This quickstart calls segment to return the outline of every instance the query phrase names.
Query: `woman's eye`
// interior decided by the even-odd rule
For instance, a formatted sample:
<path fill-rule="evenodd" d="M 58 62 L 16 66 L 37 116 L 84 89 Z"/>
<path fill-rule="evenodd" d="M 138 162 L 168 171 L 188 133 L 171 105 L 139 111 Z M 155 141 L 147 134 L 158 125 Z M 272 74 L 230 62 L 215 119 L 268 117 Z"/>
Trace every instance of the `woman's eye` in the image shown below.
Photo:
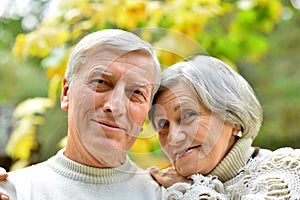
<path fill-rule="evenodd" d="M 185 119 L 190 117 L 197 116 L 197 113 L 193 111 L 187 111 L 189 112 L 185 112 L 183 116 L 183 119 Z"/>
<path fill-rule="evenodd" d="M 160 137 L 164 137 L 168 135 L 169 127 L 168 129 L 169 123 L 168 121 L 164 119 L 160 119 L 157 124 L 157 127 L 155 127 L 159 130 L 157 130 Z"/>
<path fill-rule="evenodd" d="M 160 119 L 157 124 L 157 127 L 159 130 L 163 128 L 168 125 L 168 124 L 167 120 L 163 119 Z"/>

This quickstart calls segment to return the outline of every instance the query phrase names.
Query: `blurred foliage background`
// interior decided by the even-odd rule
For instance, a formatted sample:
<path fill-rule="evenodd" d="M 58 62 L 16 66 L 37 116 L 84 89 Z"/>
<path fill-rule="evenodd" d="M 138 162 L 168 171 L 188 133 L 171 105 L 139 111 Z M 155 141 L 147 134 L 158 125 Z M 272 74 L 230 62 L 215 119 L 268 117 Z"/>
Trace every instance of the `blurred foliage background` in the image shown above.
<path fill-rule="evenodd" d="M 67 129 L 66 113 L 60 110 L 59 98 L 62 79 L 70 50 L 86 34 L 106 28 L 118 28 L 132 31 L 153 44 L 164 68 L 195 53 L 206 53 L 222 59 L 242 74 L 253 87 L 264 108 L 264 122 L 259 135 L 253 145 L 274 150 L 280 147 L 288 146 L 300 148 L 299 120 L 300 106 L 300 71 L 299 66 L 300 36 L 300 0 L 162 0 L 158 1 L 144 0 L 38 0 L 2 0 L 0 8 L 0 149 L 0 165 L 8 170 L 12 170 L 43 161 L 51 156 L 64 146 Z M 169 164 L 161 150 L 156 136 L 147 120 L 144 129 L 129 155 L 144 169 L 153 165 L 163 167 Z"/>

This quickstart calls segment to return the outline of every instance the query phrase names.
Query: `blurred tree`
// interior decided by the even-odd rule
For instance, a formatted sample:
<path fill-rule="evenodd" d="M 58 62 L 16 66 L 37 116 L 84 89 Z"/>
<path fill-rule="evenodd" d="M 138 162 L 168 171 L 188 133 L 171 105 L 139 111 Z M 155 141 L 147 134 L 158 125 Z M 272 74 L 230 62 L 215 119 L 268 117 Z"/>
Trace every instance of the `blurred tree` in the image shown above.
<path fill-rule="evenodd" d="M 10 158 L 5 151 L 5 146 L 11 134 L 19 127 L 26 125 L 26 120 L 22 120 L 22 124 L 16 119 L 15 106 L 27 99 L 39 96 L 48 96 L 47 90 L 48 86 L 48 79 L 43 68 L 40 67 L 40 59 L 29 59 L 25 61 L 19 62 L 11 55 L 12 48 L 14 44 L 16 36 L 21 33 L 27 33 L 37 26 L 41 21 L 43 12 L 46 8 L 48 3 L 44 1 L 40 1 L 36 0 L 32 1 L 14 0 L 1 0 L 0 15 L 0 67 L 0 134 L 1 138 L 0 145 L 0 165 L 9 169 L 11 162 Z M 27 152 L 31 155 L 31 149 L 26 147 L 25 150 L 19 151 L 21 155 Z M 30 129 L 26 129 L 23 134 L 30 133 Z M 43 113 L 35 113 L 36 115 Z M 33 138 L 36 135 L 32 134 Z M 28 143 L 22 143 L 26 145 Z M 35 124 L 31 122 L 30 124 Z"/>
<path fill-rule="evenodd" d="M 55 106 L 58 95 L 69 54 L 74 45 L 85 35 L 95 31 L 107 28 L 119 28 L 135 32 L 144 39 L 152 43 L 163 66 L 167 66 L 186 58 L 196 53 L 207 53 L 220 58 L 231 64 L 246 61 L 251 63 L 259 61 L 268 50 L 268 42 L 266 38 L 274 29 L 281 16 L 282 5 L 279 0 L 268 1 L 264 0 L 247 1 L 243 0 L 234 1 L 206 0 L 168 0 L 162 1 L 140 0 L 74 0 L 64 1 L 60 0 L 57 9 L 44 18 L 41 24 L 34 30 L 29 33 L 18 35 L 13 49 L 14 57 L 21 59 L 37 59 L 46 70 L 47 76 L 50 80 L 48 97 Z M 146 122 L 145 129 L 131 151 L 134 159 L 138 158 L 143 161 L 139 163 L 144 168 L 144 161 L 160 159 L 155 156 L 161 152 L 155 135 Z M 18 142 L 25 143 L 26 140 L 12 142 L 7 146 L 13 159 L 18 160 L 18 152 L 13 151 L 22 151 L 14 147 Z M 32 146 L 26 146 L 31 150 L 35 149 L 35 142 L 26 142 Z M 41 147 L 46 146 L 43 138 L 38 141 Z M 16 135 L 26 135 L 24 130 L 16 133 Z M 35 153 L 36 160 L 40 160 L 40 155 Z M 41 102 L 40 107 L 48 106 Z M 43 155 L 43 159 L 51 155 Z M 27 160 L 33 157 L 30 155 Z M 163 160 L 163 165 L 167 164 Z M 149 166 L 153 164 L 148 162 Z"/>
<path fill-rule="evenodd" d="M 1 56 L 0 65 L 0 105 L 11 104 L 16 104 L 27 98 L 43 95 L 47 95 L 46 89 L 48 86 L 48 80 L 43 69 L 39 67 L 39 59 L 32 59 L 25 62 L 17 62 L 15 58 L 11 56 L 11 51 L 17 35 L 23 33 L 27 33 L 37 26 L 42 19 L 43 10 L 47 7 L 48 3 L 42 0 L 30 0 L 26 2 L 19 0 L 1 0 L 0 15 L 0 58 Z"/>
<path fill-rule="evenodd" d="M 267 41 L 270 46 L 268 53 L 262 58 L 260 62 L 254 65 L 252 64 L 240 63 L 240 71 L 247 79 L 256 90 L 256 92 L 264 108 L 264 119 L 262 128 L 260 133 L 255 141 L 255 145 L 265 147 L 273 150 L 285 146 L 290 146 L 296 148 L 300 148 L 299 120 L 300 120 L 300 70 L 299 66 L 300 60 L 299 54 L 300 50 L 300 29 L 298 28 L 300 25 L 300 11 L 294 8 L 288 1 L 284 1 L 285 6 L 284 11 L 282 16 L 283 18 L 279 23 L 273 33 L 267 37 Z"/>

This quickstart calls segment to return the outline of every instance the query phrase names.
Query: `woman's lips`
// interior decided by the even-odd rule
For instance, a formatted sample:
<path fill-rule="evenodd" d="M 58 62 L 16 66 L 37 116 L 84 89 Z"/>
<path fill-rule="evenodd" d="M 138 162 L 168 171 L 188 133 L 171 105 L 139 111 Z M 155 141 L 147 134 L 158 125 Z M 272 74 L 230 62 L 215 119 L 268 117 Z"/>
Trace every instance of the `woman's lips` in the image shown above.
<path fill-rule="evenodd" d="M 175 154 L 175 160 L 176 160 L 183 157 L 188 154 L 192 152 L 194 149 L 202 147 L 200 146 L 202 145 L 198 145 L 190 147 L 183 151 L 179 152 Z"/>

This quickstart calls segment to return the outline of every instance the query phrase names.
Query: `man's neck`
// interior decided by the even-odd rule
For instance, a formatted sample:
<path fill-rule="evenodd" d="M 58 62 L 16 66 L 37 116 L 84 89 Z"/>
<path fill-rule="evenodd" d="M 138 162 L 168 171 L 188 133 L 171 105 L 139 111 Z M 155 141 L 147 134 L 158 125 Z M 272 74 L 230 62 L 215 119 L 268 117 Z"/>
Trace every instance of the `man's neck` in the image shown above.
<path fill-rule="evenodd" d="M 66 149 L 64 153 L 64 156 L 78 163 L 89 166 L 93 167 L 102 168 L 111 168 L 105 164 L 104 164 L 99 161 L 83 146 L 78 137 L 74 137 L 72 134 L 68 134 Z"/>

